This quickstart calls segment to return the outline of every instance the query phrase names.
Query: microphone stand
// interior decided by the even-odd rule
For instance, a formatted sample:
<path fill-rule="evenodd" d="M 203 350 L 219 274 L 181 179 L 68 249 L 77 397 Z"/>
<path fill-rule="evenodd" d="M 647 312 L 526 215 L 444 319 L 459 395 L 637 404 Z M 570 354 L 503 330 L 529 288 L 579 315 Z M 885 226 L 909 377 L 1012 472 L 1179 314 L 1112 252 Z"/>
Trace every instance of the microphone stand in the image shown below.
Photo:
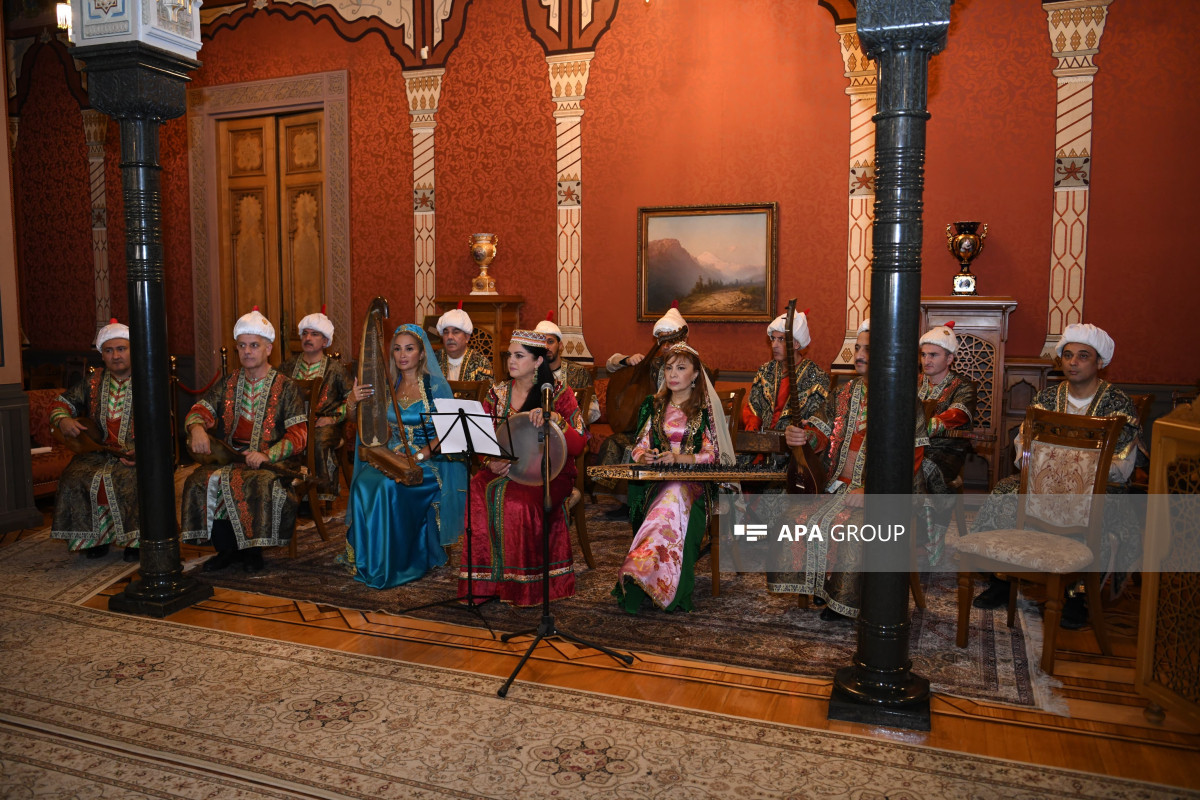
<path fill-rule="evenodd" d="M 501 642 L 507 642 L 516 637 L 534 634 L 534 638 L 512 673 L 503 685 L 496 691 L 499 697 L 504 698 L 518 674 L 530 658 L 534 649 L 543 639 L 554 637 L 568 641 L 587 648 L 597 650 L 631 667 L 633 661 L 632 655 L 618 653 L 611 649 L 586 641 L 558 628 L 550 608 L 550 535 L 552 502 L 550 488 L 550 459 L 549 434 L 551 404 L 550 397 L 552 385 L 543 383 L 543 417 L 542 426 L 543 453 L 542 457 L 543 503 L 542 531 L 543 535 L 542 596 L 542 620 L 536 628 L 502 635 Z"/>

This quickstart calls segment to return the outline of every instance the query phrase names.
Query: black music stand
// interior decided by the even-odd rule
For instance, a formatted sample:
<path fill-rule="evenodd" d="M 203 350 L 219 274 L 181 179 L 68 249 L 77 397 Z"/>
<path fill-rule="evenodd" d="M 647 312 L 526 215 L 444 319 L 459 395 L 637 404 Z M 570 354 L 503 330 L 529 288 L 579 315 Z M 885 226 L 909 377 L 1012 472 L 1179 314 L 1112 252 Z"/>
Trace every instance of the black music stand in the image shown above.
<path fill-rule="evenodd" d="M 472 550 L 470 489 L 468 484 L 468 494 L 466 503 L 464 560 L 467 568 L 467 595 L 457 596 L 400 610 L 401 614 L 438 606 L 457 608 L 475 615 L 485 625 L 494 640 L 495 632 L 480 610 L 482 606 L 499 599 L 498 595 L 476 595 L 473 590 Z M 446 433 L 461 425 L 465 438 L 465 448 L 446 455 L 464 455 L 468 463 L 473 456 L 477 455 L 471 433 L 471 426 L 467 420 L 474 418 L 487 420 L 489 429 L 494 423 L 494 418 L 489 414 L 468 414 L 463 408 L 453 412 L 423 412 L 421 416 L 433 424 L 433 418 L 450 416 L 455 418 Z M 476 424 L 476 431 L 483 434 L 500 453 L 497 457 L 503 460 L 515 460 L 514 456 L 503 447 L 482 425 Z M 439 438 L 436 450 L 441 453 L 445 435 Z M 430 448 L 432 457 L 435 448 Z"/>
<path fill-rule="evenodd" d="M 510 687 L 538 644 L 545 638 L 557 637 L 591 649 L 597 650 L 629 666 L 633 663 L 632 655 L 618 653 L 611 649 L 586 641 L 558 628 L 550 608 L 550 523 L 553 506 L 550 494 L 550 470 L 549 427 L 552 423 L 548 415 L 543 415 L 543 453 L 542 458 L 543 514 L 542 530 L 543 536 L 543 558 L 542 573 L 543 591 L 541 620 L 537 628 L 501 635 L 501 642 L 507 642 L 516 637 L 534 634 L 534 638 L 512 673 L 496 694 L 502 698 L 506 697 Z"/>

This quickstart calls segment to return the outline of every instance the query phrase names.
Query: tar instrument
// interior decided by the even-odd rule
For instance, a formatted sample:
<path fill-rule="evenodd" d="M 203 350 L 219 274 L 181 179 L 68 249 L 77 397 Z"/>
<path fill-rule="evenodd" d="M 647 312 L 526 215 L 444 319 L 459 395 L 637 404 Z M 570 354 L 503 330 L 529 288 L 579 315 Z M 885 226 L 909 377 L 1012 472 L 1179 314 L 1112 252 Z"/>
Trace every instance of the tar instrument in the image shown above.
<path fill-rule="evenodd" d="M 502 449 L 513 454 L 517 460 L 511 463 L 507 477 L 517 483 L 533 486 L 542 486 L 542 457 L 543 451 L 542 426 L 535 426 L 530 418 L 530 411 L 509 416 L 506 421 L 497 422 L 497 440 Z M 566 440 L 562 431 L 554 424 L 550 424 L 550 480 L 561 472 L 567 460 Z"/>
<path fill-rule="evenodd" d="M 383 321 L 389 314 L 387 300 L 377 296 L 372 300 L 364 320 L 359 357 L 358 384 L 376 387 L 374 393 L 357 404 L 357 434 L 359 441 L 358 454 L 361 459 L 395 481 L 407 485 L 420 485 L 424 479 L 420 464 L 406 452 L 410 449 L 395 393 L 395 384 L 391 374 L 391 359 L 387 351 L 390 341 L 384 334 Z M 391 426 L 387 413 L 389 400 L 393 407 L 404 453 L 393 452 L 387 445 L 391 437 Z"/>
<path fill-rule="evenodd" d="M 91 417 L 80 417 L 73 420 L 84 428 L 76 437 L 69 437 L 62 433 L 58 425 L 52 426 L 52 434 L 55 439 L 65 445 L 68 449 L 77 454 L 82 454 L 92 452 L 105 452 L 120 458 L 132 460 L 134 456 L 132 452 L 123 450 L 113 445 L 104 444 L 104 435 Z"/>
<path fill-rule="evenodd" d="M 787 492 L 791 494 L 820 494 L 827 484 L 825 471 L 818 455 L 807 445 L 791 447 L 792 458 L 788 466 Z M 796 302 L 794 298 L 789 301 L 785 325 L 785 333 L 786 373 L 789 377 L 789 386 L 788 411 L 792 425 L 799 426 L 802 421 L 800 417 L 799 388 L 796 381 L 793 330 Z"/>
<path fill-rule="evenodd" d="M 193 461 L 203 466 L 220 467 L 238 464 L 245 464 L 247 453 L 233 448 L 229 444 L 206 431 L 209 443 L 209 453 L 203 454 L 194 452 L 190 446 L 190 438 L 188 448 Z M 307 478 L 306 470 L 293 470 L 281 465 L 269 461 L 263 463 L 260 468 L 273 472 L 282 477 L 294 480 L 303 480 Z"/>
<path fill-rule="evenodd" d="M 736 467 L 717 464 L 690 464 L 660 465 L 632 463 L 624 464 L 592 466 L 587 468 L 587 476 L 594 479 L 657 481 L 748 482 L 762 481 L 768 483 L 787 479 L 787 471 L 766 467 Z"/>
<path fill-rule="evenodd" d="M 629 433 L 636 427 L 638 411 L 645 398 L 657 391 L 657 372 L 654 368 L 654 361 L 661 344 L 658 341 L 638 364 L 618 370 L 609 380 L 606 395 L 606 407 L 610 427 L 616 433 Z"/>
<path fill-rule="evenodd" d="M 993 434 L 969 430 L 955 430 L 944 430 L 930 438 L 946 438 L 972 440 L 988 443 L 994 443 L 997 437 Z M 936 413 L 937 399 L 921 401 L 926 420 L 932 420 Z"/>

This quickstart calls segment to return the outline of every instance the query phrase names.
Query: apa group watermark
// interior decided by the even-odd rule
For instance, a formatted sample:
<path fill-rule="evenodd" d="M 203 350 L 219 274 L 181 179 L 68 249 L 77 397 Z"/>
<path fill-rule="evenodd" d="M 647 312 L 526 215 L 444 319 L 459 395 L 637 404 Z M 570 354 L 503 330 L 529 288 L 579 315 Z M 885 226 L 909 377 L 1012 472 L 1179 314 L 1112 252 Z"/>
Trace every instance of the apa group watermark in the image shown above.
<path fill-rule="evenodd" d="M 882 542 L 897 541 L 908 533 L 908 526 L 901 524 L 874 525 L 870 524 L 847 524 L 837 523 L 827 526 L 827 532 L 822 530 L 821 524 L 806 525 L 808 524 L 780 525 L 774 533 L 768 524 L 733 524 L 733 537 L 743 539 L 750 544 L 774 536 L 774 542 Z"/>

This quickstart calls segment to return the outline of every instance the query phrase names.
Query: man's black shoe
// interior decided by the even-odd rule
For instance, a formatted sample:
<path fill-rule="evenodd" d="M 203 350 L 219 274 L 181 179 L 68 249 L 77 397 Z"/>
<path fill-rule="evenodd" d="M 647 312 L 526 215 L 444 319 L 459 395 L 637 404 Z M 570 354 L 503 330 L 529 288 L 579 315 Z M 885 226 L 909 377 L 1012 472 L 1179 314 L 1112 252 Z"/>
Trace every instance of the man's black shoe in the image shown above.
<path fill-rule="evenodd" d="M 239 559 L 239 553 L 237 550 L 219 551 L 215 556 L 204 562 L 202 570 L 206 572 L 218 571 L 226 568 Z"/>
<path fill-rule="evenodd" d="M 607 511 L 604 515 L 607 520 L 625 520 L 629 519 L 629 514 L 630 510 L 628 504 L 622 504 L 618 507 Z"/>
<path fill-rule="evenodd" d="M 823 598 L 818 595 L 811 595 L 811 606 L 818 608 L 824 608 L 827 604 L 824 598 Z"/>
<path fill-rule="evenodd" d="M 123 559 L 125 563 L 133 563 L 139 561 L 140 557 L 140 552 L 138 548 L 130 546 L 124 548 Z"/>
<path fill-rule="evenodd" d="M 1085 628 L 1089 622 L 1089 617 L 1086 597 L 1082 594 L 1065 598 L 1060 624 L 1063 629 L 1072 630 L 1079 630 Z"/>
<path fill-rule="evenodd" d="M 107 555 L 109 551 L 110 547 L 108 544 L 103 544 L 84 549 L 84 554 L 87 559 L 98 559 Z"/>
<path fill-rule="evenodd" d="M 972 605 L 977 608 L 986 609 L 994 609 L 1007 606 L 1010 590 L 1010 582 L 992 578 L 990 585 L 973 600 Z"/>
<path fill-rule="evenodd" d="M 264 569 L 264 562 L 261 547 L 253 547 L 243 550 L 243 567 L 245 572 L 250 573 L 257 573 Z"/>
<path fill-rule="evenodd" d="M 826 606 L 819 615 L 821 620 L 826 622 L 843 621 L 852 622 L 853 619 L 835 611 L 830 607 Z"/>

